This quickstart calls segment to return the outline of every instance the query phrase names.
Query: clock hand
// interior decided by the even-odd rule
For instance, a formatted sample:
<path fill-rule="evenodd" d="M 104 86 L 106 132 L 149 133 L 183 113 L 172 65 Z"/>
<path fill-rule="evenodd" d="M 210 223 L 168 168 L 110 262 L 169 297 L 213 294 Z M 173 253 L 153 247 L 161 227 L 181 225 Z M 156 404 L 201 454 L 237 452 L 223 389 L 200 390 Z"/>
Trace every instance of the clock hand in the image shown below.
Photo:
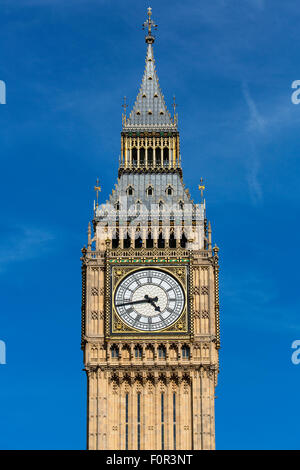
<path fill-rule="evenodd" d="M 157 301 L 158 299 L 157 297 L 151 298 L 147 295 L 146 296 L 145 294 L 144 299 L 135 301 L 131 301 L 126 303 L 121 304 L 117 304 L 116 307 L 128 305 L 132 304 L 145 303 L 150 303 L 154 301 Z"/>
<path fill-rule="evenodd" d="M 157 300 L 153 301 L 155 300 L 150 301 L 150 303 L 155 309 L 155 311 L 157 311 L 161 312 L 161 310 L 159 306 L 156 306 L 155 301 L 159 301 L 158 300 L 157 296 L 155 299 Z"/>
<path fill-rule="evenodd" d="M 150 303 L 158 301 L 158 297 L 151 298 L 147 295 L 145 295 L 145 299 L 147 299 Z"/>
<path fill-rule="evenodd" d="M 120 304 L 117 304 L 116 307 L 128 305 L 133 304 L 146 303 L 150 303 L 151 299 L 141 299 L 143 300 L 132 301 Z"/>

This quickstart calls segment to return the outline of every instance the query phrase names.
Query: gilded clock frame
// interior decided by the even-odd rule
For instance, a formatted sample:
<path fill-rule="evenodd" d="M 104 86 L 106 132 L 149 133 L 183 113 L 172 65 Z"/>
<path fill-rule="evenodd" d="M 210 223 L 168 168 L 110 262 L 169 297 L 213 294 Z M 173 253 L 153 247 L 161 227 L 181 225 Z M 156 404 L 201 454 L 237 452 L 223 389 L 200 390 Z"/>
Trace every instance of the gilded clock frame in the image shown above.
<path fill-rule="evenodd" d="M 136 256 L 123 259 L 108 256 L 106 263 L 106 297 L 105 301 L 106 313 L 106 338 L 128 338 L 132 339 L 141 338 L 166 338 L 170 336 L 174 338 L 186 339 L 190 339 L 193 332 L 192 309 L 193 296 L 192 295 L 192 276 L 189 258 L 184 258 L 176 257 L 170 260 L 170 256 L 156 257 L 152 260 L 148 259 L 146 263 L 144 256 Z M 114 305 L 114 298 L 116 289 L 122 280 L 131 273 L 149 268 L 164 271 L 176 279 L 182 287 L 185 297 L 185 304 L 182 312 L 176 321 L 171 325 L 160 330 L 145 332 L 127 325 L 119 316 Z M 167 265 L 163 263 L 171 263 Z"/>

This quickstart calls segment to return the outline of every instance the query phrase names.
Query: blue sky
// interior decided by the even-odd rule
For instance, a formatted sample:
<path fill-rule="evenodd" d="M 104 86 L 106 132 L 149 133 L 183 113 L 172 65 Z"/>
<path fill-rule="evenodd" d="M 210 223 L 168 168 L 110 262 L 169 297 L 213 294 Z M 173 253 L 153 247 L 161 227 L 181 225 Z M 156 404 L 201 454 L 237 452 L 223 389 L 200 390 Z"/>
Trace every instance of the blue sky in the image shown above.
<path fill-rule="evenodd" d="M 120 143 L 122 100 L 125 94 L 132 106 L 142 77 L 146 49 L 141 24 L 145 21 L 148 2 L 134 0 L 0 0 L 0 77 L 7 85 L 7 105 L 0 105 L 1 207 L 0 256 L 1 298 L 0 337 L 7 345 L 7 365 L 0 365 L 0 449 L 85 449 L 86 384 L 80 348 L 80 312 L 81 294 L 80 249 L 86 242 L 87 225 L 92 216 L 93 186 L 98 175 L 102 186 L 101 198 L 106 199 L 116 181 Z M 292 82 L 300 78 L 299 24 L 300 10 L 298 0 L 214 0 L 159 1 L 152 0 L 153 17 L 159 26 L 154 50 L 160 83 L 170 109 L 174 93 L 178 104 L 184 180 L 195 200 L 199 199 L 198 184 L 202 175 L 206 185 L 207 214 L 212 223 L 213 239 L 220 247 L 221 350 L 219 383 L 216 393 L 216 435 L 218 449 L 299 449 L 299 401 L 300 367 L 291 363 L 292 341 L 300 339 L 298 269 L 299 197 L 300 107 L 291 103 Z"/>

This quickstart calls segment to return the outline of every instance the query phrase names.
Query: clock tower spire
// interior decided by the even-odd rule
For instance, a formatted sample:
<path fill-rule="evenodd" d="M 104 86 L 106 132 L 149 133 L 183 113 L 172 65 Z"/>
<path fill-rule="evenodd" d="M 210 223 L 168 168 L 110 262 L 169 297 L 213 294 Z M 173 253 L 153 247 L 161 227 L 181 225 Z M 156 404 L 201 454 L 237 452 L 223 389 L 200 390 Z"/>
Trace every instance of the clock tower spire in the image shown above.
<path fill-rule="evenodd" d="M 123 106 L 120 160 L 117 183 L 106 201 L 98 204 L 99 181 L 96 185 L 97 203 L 94 208 L 93 235 L 90 225 L 88 231 L 88 247 L 82 249 L 82 346 L 88 383 L 88 448 L 113 450 L 166 449 L 213 449 L 215 445 L 214 410 L 214 392 L 217 381 L 219 340 L 218 247 L 212 248 L 212 229 L 206 218 L 203 180 L 200 181 L 201 200 L 199 204 L 194 202 L 184 184 L 181 165 L 179 135 L 175 101 L 173 118 L 169 112 L 159 84 L 153 50 L 155 24 L 150 6 L 144 27 L 147 47 L 145 66 L 141 85 L 129 115 L 125 98 Z"/>

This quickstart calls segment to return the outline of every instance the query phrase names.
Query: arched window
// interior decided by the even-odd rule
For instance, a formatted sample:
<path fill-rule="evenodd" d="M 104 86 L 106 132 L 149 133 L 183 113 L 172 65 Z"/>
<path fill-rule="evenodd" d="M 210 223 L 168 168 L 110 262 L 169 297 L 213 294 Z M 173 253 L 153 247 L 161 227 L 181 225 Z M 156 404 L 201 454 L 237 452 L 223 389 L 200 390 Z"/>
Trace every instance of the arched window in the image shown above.
<path fill-rule="evenodd" d="M 114 206 L 117 211 L 121 210 L 120 209 L 120 204 L 118 200 L 115 204 L 115 206 Z"/>
<path fill-rule="evenodd" d="M 111 357 L 114 358 L 118 358 L 119 356 L 119 348 L 115 345 L 114 344 L 111 348 Z"/>
<path fill-rule="evenodd" d="M 152 233 L 149 233 L 146 241 L 146 247 L 149 248 L 153 248 L 153 240 L 151 234 Z"/>
<path fill-rule="evenodd" d="M 134 349 L 135 353 L 135 358 L 142 358 L 142 348 L 140 346 L 136 346 Z"/>
<path fill-rule="evenodd" d="M 158 248 L 164 248 L 165 246 L 165 241 L 163 237 L 162 233 L 159 234 L 158 243 Z"/>
<path fill-rule="evenodd" d="M 148 166 L 151 166 L 149 167 L 153 166 L 153 150 L 150 146 L 148 149 L 147 159 L 148 157 Z"/>
<path fill-rule="evenodd" d="M 131 244 L 131 239 L 128 233 L 127 232 L 127 236 L 124 239 L 123 244 L 124 248 L 130 248 Z"/>
<path fill-rule="evenodd" d="M 127 189 L 127 194 L 128 196 L 132 196 L 134 193 L 134 188 L 131 186 L 130 185 Z"/>
<path fill-rule="evenodd" d="M 184 203 L 181 199 L 178 204 L 180 209 L 183 210 L 184 208 Z"/>
<path fill-rule="evenodd" d="M 168 166 L 169 164 L 169 150 L 166 146 L 163 150 L 163 164 L 164 166 Z"/>
<path fill-rule="evenodd" d="M 140 150 L 140 165 L 141 167 L 145 165 L 145 149 L 142 147 Z"/>
<path fill-rule="evenodd" d="M 135 148 L 132 148 L 132 162 L 133 166 L 137 166 L 137 148 L 133 147 Z"/>
<path fill-rule="evenodd" d="M 117 248 L 119 245 L 119 234 L 117 230 L 115 233 L 115 234 L 112 239 L 112 248 Z"/>
<path fill-rule="evenodd" d="M 176 248 L 176 240 L 173 232 L 171 232 L 169 242 L 169 247 L 172 248 Z"/>
<path fill-rule="evenodd" d="M 160 167 L 161 165 L 161 150 L 160 148 L 156 148 L 155 151 L 156 163 L 156 167 Z"/>
<path fill-rule="evenodd" d="M 172 195 L 173 191 L 172 187 L 169 185 L 166 190 L 166 194 L 168 195 Z"/>
<path fill-rule="evenodd" d="M 139 237 L 135 239 L 135 248 L 141 248 L 142 246 L 142 239 L 139 235 Z"/>
<path fill-rule="evenodd" d="M 182 234 L 182 236 L 180 241 L 180 245 L 183 249 L 184 248 L 186 247 L 187 239 L 185 235 L 186 234 Z"/>
<path fill-rule="evenodd" d="M 182 358 L 184 358 L 189 359 L 190 355 L 190 349 L 187 345 L 183 345 L 185 346 L 182 346 Z"/>
<path fill-rule="evenodd" d="M 166 350 L 163 346 L 159 346 L 158 350 L 158 354 L 159 358 L 164 359 L 166 358 Z"/>
<path fill-rule="evenodd" d="M 154 187 L 150 186 L 146 189 L 146 192 L 147 196 L 152 196 L 153 194 L 153 188 Z"/>

